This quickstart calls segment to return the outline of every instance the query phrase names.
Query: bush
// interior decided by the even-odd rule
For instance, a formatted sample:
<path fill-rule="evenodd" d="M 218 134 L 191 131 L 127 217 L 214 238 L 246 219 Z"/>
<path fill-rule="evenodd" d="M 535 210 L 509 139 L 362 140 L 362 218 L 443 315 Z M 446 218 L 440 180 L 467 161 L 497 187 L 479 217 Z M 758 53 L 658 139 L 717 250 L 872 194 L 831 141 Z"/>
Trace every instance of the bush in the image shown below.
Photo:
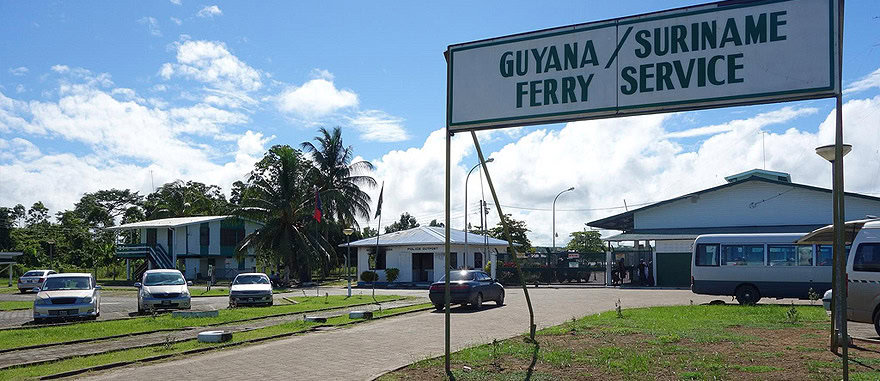
<path fill-rule="evenodd" d="M 373 283 L 377 281 L 378 279 L 378 275 L 376 272 L 372 271 L 365 271 L 360 274 L 360 276 L 361 280 L 368 283 Z"/>
<path fill-rule="evenodd" d="M 484 272 L 489 273 L 491 273 L 491 261 L 487 261 L 484 267 L 483 268 Z"/>
<path fill-rule="evenodd" d="M 397 280 L 398 279 L 400 270 L 397 268 L 387 268 L 385 271 L 386 278 L 387 282 L 391 283 Z"/>

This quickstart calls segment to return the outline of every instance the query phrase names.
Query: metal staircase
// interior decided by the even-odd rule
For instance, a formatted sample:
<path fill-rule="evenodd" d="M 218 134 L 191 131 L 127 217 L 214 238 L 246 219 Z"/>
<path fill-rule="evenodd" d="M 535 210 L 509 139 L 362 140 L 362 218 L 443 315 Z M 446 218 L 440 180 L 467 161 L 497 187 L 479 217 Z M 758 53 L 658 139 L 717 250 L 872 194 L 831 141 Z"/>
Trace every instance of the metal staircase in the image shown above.
<path fill-rule="evenodd" d="M 117 245 L 117 255 L 123 257 L 145 257 L 147 260 L 132 273 L 133 279 L 139 279 L 149 266 L 147 265 L 148 261 L 154 269 L 172 269 L 176 268 L 173 263 L 172 258 L 161 245 L 132 244 L 128 245 Z"/>

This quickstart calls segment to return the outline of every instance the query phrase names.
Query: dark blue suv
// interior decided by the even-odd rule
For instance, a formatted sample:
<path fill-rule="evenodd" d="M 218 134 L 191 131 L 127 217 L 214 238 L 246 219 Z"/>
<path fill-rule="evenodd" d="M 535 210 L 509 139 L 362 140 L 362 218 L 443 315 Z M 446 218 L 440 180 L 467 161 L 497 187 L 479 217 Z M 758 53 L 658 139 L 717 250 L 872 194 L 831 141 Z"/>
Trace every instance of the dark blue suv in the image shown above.
<path fill-rule="evenodd" d="M 450 304 L 460 304 L 464 305 L 469 304 L 476 308 L 481 308 L 484 301 L 490 300 L 495 301 L 498 306 L 503 305 L 505 295 L 503 286 L 494 280 L 485 272 L 478 270 L 455 270 L 450 272 Z M 440 281 L 433 283 L 430 287 L 429 296 L 432 303 L 437 310 L 443 310 L 445 302 L 445 275 Z"/>

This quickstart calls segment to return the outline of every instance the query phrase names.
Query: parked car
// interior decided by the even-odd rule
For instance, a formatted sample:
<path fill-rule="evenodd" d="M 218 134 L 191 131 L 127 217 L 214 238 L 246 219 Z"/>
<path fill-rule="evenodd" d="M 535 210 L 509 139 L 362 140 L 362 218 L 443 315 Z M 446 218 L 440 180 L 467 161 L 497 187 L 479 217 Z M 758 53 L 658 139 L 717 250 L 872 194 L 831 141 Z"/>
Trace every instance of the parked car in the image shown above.
<path fill-rule="evenodd" d="M 52 270 L 29 270 L 18 279 L 18 287 L 20 292 L 24 293 L 32 291 L 35 288 L 40 287 L 45 280 L 48 275 L 56 274 L 56 272 Z"/>
<path fill-rule="evenodd" d="M 271 306 L 273 303 L 273 295 L 271 282 L 268 276 L 262 273 L 244 273 L 236 276 L 233 281 L 230 289 L 229 304 L 231 307 L 245 305 L 262 305 Z"/>
<path fill-rule="evenodd" d="M 142 314 L 149 310 L 191 309 L 191 297 L 188 287 L 192 285 L 192 281 L 186 281 L 181 272 L 174 269 L 157 269 L 145 271 L 141 282 L 135 283 L 135 287 L 139 287 L 138 296 L 138 313 Z"/>
<path fill-rule="evenodd" d="M 100 286 L 96 285 L 94 278 L 88 273 L 64 273 L 48 275 L 40 287 L 36 288 L 38 292 L 34 301 L 33 313 L 34 321 L 39 323 L 52 319 L 80 318 L 95 319 L 100 316 Z"/>
<path fill-rule="evenodd" d="M 490 300 L 495 301 L 498 306 L 503 305 L 505 295 L 503 286 L 483 271 L 475 270 L 455 270 L 450 273 L 450 304 L 460 304 L 464 305 L 469 304 L 476 308 L 481 308 L 484 301 Z M 445 302 L 445 276 L 438 281 L 434 283 L 430 286 L 429 293 L 429 298 L 437 310 L 443 310 Z"/>
<path fill-rule="evenodd" d="M 858 232 L 853 240 L 847 260 L 846 272 L 847 276 L 847 320 L 874 324 L 875 330 L 880 335 L 880 219 L 866 222 Z"/>

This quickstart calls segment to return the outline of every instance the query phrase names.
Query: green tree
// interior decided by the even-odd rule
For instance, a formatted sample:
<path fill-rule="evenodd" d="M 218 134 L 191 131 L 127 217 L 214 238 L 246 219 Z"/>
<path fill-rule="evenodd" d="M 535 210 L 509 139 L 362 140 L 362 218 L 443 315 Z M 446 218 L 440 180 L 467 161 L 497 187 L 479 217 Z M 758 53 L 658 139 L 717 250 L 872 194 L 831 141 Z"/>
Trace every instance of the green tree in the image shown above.
<path fill-rule="evenodd" d="M 512 241 L 520 246 L 517 248 L 522 252 L 531 252 L 533 249 L 530 241 L 526 235 L 530 231 L 527 227 L 525 221 L 520 221 L 512 218 L 512 214 L 504 214 L 508 222 Z M 489 230 L 488 235 L 497 239 L 506 240 L 503 227 L 500 221 L 497 225 Z"/>
<path fill-rule="evenodd" d="M 263 222 L 263 226 L 244 238 L 237 251 L 239 256 L 244 256 L 248 249 L 253 248 L 257 256 L 268 263 L 281 263 L 286 268 L 285 277 L 289 277 L 291 271 L 296 271 L 301 282 L 305 282 L 311 280 L 311 264 L 326 258 L 333 249 L 328 242 L 319 235 L 314 233 L 315 224 L 312 214 L 314 207 L 314 194 L 308 177 L 312 164 L 300 152 L 287 145 L 276 145 L 269 150 L 263 159 L 256 163 L 255 168 L 248 177 L 246 190 L 236 214 Z"/>
<path fill-rule="evenodd" d="M 386 234 L 398 231 L 401 231 L 411 229 L 420 226 L 415 218 L 407 212 L 401 213 L 400 220 L 394 222 L 390 225 L 385 227 L 385 232 Z"/>
<path fill-rule="evenodd" d="M 358 226 L 356 218 L 369 219 L 371 210 L 370 202 L 371 198 L 361 187 L 374 188 L 377 182 L 370 176 L 366 174 L 375 169 L 369 161 L 363 161 L 352 162 L 354 155 L 352 147 L 343 145 L 340 128 L 336 127 L 331 132 L 324 128 L 319 129 L 320 135 L 314 138 L 315 144 L 308 142 L 300 143 L 303 151 L 311 154 L 314 165 L 313 180 L 321 194 L 322 207 L 327 217 L 351 226 Z"/>
<path fill-rule="evenodd" d="M 436 221 L 438 220 L 436 219 L 432 219 L 429 224 L 429 227 L 444 227 L 445 225 L 444 223 Z"/>
<path fill-rule="evenodd" d="M 365 238 L 375 237 L 378 236 L 378 230 L 367 226 L 368 227 L 364 227 L 361 233 L 362 237 Z"/>
<path fill-rule="evenodd" d="M 144 203 L 145 215 L 148 220 L 163 218 L 190 216 L 221 215 L 226 214 L 230 211 L 230 206 L 219 186 L 206 184 L 198 182 L 177 180 L 163 185 L 154 192 L 148 195 Z"/>
<path fill-rule="evenodd" d="M 604 252 L 604 245 L 600 237 L 600 232 L 596 231 L 576 231 L 569 234 L 571 238 L 565 249 L 568 250 L 576 251 L 580 253 L 587 253 Z"/>
<path fill-rule="evenodd" d="M 112 189 L 110 190 L 100 190 L 96 192 L 84 194 L 79 201 L 74 206 L 73 212 L 92 228 L 100 229 L 116 225 L 116 220 L 123 216 L 132 213 L 128 210 L 132 208 L 140 209 L 143 202 L 143 197 L 138 194 L 127 189 L 125 190 Z"/>

